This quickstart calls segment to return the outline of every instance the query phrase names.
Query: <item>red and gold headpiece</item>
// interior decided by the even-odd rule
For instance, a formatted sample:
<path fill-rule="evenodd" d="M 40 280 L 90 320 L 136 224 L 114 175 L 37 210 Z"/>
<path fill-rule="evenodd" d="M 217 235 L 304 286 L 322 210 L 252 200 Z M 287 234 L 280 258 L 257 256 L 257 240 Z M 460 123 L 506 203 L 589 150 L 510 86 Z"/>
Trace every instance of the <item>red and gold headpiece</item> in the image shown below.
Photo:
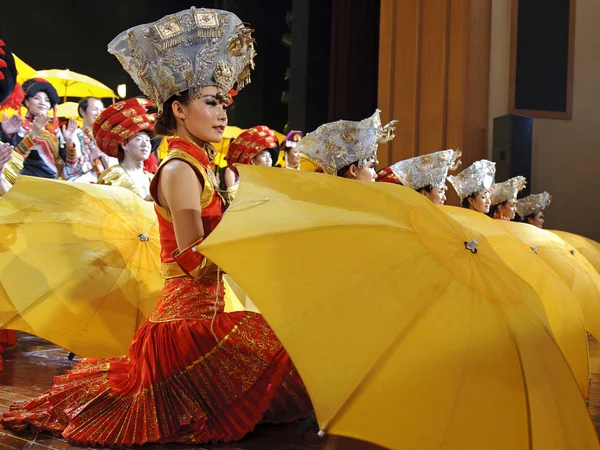
<path fill-rule="evenodd" d="M 227 157 L 228 166 L 233 169 L 234 163 L 245 164 L 250 164 L 251 159 L 264 150 L 269 150 L 275 163 L 279 152 L 279 145 L 277 137 L 271 129 L 265 126 L 255 126 L 243 132 L 230 144 Z"/>
<path fill-rule="evenodd" d="M 154 105 L 149 100 L 140 98 L 132 98 L 107 107 L 96 119 L 93 126 L 93 134 L 98 148 L 106 154 L 113 157 L 118 157 L 119 151 L 119 145 L 125 140 L 139 132 L 145 130 L 152 131 L 156 120 L 156 113 L 148 113 L 148 108 Z"/>

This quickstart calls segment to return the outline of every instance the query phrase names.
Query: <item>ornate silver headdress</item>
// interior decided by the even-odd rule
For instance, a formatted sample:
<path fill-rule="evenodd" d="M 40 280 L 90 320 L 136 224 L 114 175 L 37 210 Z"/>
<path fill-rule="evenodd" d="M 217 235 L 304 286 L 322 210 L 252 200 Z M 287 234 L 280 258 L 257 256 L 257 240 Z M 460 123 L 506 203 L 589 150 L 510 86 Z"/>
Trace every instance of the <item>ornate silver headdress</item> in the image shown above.
<path fill-rule="evenodd" d="M 380 110 L 376 110 L 372 116 L 358 122 L 342 120 L 322 125 L 312 132 L 304 136 L 297 145 L 297 149 L 326 173 L 334 175 L 342 168 L 357 161 L 360 167 L 364 167 L 365 162 L 371 157 L 376 157 L 378 144 L 388 142 L 394 138 L 395 120 L 382 127 L 380 116 Z"/>
<path fill-rule="evenodd" d="M 550 204 L 552 199 L 552 195 L 547 192 L 543 192 L 543 193 L 531 195 L 524 198 L 518 200 L 516 206 L 517 212 L 521 218 L 527 217 L 533 214 L 536 214 L 546 209 Z"/>
<path fill-rule="evenodd" d="M 114 54 L 144 94 L 161 110 L 163 103 L 174 95 L 179 94 L 187 90 L 212 85 L 219 86 L 227 92 L 236 84 L 238 91 L 250 82 L 250 70 L 254 68 L 254 40 L 251 36 L 252 30 L 245 26 L 236 15 L 228 11 L 209 9 L 198 9 L 192 8 L 167 16 L 153 23 L 139 25 L 121 33 L 111 41 L 108 47 L 109 53 Z"/>
<path fill-rule="evenodd" d="M 527 183 L 526 178 L 522 176 L 518 176 L 501 183 L 494 184 L 491 189 L 492 192 L 491 197 L 491 205 L 497 205 L 510 200 L 516 200 L 518 192 L 519 192 L 525 188 Z"/>
<path fill-rule="evenodd" d="M 495 175 L 495 163 L 487 160 L 480 160 L 475 162 L 456 176 L 449 176 L 448 179 L 460 197 L 461 201 L 465 198 L 474 193 L 482 191 L 489 190 L 493 183 Z"/>
<path fill-rule="evenodd" d="M 455 170 L 460 164 L 460 157 L 462 153 L 459 148 L 456 150 L 451 149 L 423 155 L 406 160 L 400 161 L 390 166 L 390 170 L 393 172 L 403 185 L 410 187 L 415 190 L 418 190 L 429 185 L 435 188 L 445 188 L 446 178 L 449 170 Z"/>

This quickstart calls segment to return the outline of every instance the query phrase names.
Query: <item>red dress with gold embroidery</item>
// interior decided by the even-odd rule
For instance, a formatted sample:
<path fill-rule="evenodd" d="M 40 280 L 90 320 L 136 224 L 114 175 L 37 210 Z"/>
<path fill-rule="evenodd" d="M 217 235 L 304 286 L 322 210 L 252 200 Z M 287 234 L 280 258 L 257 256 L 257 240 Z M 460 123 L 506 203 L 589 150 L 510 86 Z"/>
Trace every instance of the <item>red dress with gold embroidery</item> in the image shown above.
<path fill-rule="evenodd" d="M 199 282 L 183 274 L 171 256 L 177 247 L 173 228 L 168 211 L 156 205 L 159 221 L 162 249 L 162 273 L 166 280 L 154 311 L 134 337 L 128 356 L 105 359 L 84 359 L 63 376 L 56 377 L 54 386 L 40 397 L 15 405 L 3 415 L 2 425 L 16 430 L 29 429 L 54 431 L 73 442 L 85 445 L 124 446 L 154 442 L 202 443 L 240 439 L 262 420 L 277 421 L 291 421 L 308 415 L 312 409 L 307 393 L 287 353 L 260 314 L 243 311 L 224 314 L 223 288 L 216 276 L 204 278 Z M 222 218 L 222 201 L 212 183 L 209 160 L 205 152 L 186 140 L 176 138 L 169 141 L 170 152 L 165 161 L 172 159 L 183 160 L 192 166 L 203 184 L 202 207 L 204 229 L 209 234 Z M 153 184 L 155 194 L 160 168 Z"/>

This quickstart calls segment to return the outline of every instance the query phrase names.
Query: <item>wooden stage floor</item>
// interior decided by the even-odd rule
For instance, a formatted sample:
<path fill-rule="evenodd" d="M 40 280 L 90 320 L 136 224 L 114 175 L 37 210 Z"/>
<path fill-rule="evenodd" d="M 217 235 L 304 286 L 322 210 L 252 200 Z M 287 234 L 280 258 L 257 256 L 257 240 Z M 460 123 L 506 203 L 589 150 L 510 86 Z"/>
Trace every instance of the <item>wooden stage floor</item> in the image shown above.
<path fill-rule="evenodd" d="M 4 353 L 4 372 L 0 373 L 0 412 L 6 410 L 11 403 L 33 397 L 50 387 L 54 376 L 61 374 L 73 364 L 67 358 L 68 352 L 41 339 L 21 333 L 18 333 L 17 347 Z M 200 446 L 168 445 L 147 445 L 142 448 L 149 449 L 188 449 L 201 450 L 208 449 L 231 450 L 376 450 L 381 448 L 370 444 L 337 437 L 318 438 L 314 429 L 302 435 L 299 432 L 300 423 L 290 425 L 278 425 L 260 426 L 241 441 L 225 444 Z M 0 449 L 36 450 L 49 449 L 63 450 L 82 447 L 73 446 L 63 439 L 57 438 L 48 433 L 34 434 L 15 434 L 0 427 Z M 600 343 L 589 337 L 591 378 L 589 409 L 597 432 L 600 437 Z"/>

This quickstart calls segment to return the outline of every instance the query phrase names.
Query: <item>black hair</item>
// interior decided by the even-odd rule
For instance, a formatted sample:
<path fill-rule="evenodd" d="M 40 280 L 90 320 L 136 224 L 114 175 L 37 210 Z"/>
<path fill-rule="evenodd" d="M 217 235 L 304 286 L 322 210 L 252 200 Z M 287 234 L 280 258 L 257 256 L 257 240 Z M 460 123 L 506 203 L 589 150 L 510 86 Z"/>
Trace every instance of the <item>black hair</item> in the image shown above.
<path fill-rule="evenodd" d="M 162 112 L 159 114 L 154 126 L 154 131 L 157 135 L 168 136 L 175 134 L 177 127 L 177 121 L 172 110 L 172 105 L 176 100 L 186 106 L 190 102 L 191 98 L 190 91 L 186 90 L 179 95 L 175 95 L 170 98 L 164 103 Z"/>
<path fill-rule="evenodd" d="M 425 186 L 424 186 L 418 189 L 417 192 L 422 193 L 423 190 L 427 192 L 427 193 L 431 193 L 433 191 L 434 187 L 430 184 Z"/>
<path fill-rule="evenodd" d="M 343 167 L 337 171 L 336 175 L 340 177 L 345 177 L 345 176 L 350 168 L 353 165 L 358 167 L 359 161 L 357 160 Z"/>
<path fill-rule="evenodd" d="M 78 115 L 83 118 L 81 111 L 87 112 L 87 107 L 88 109 L 90 100 L 97 100 L 101 101 L 99 98 L 91 96 L 87 97 L 86 97 L 79 101 L 78 106 Z"/>
<path fill-rule="evenodd" d="M 25 107 L 25 100 L 35 96 L 35 95 L 41 91 L 45 92 L 49 99 L 52 108 L 56 106 L 59 102 L 59 98 L 56 89 L 48 82 L 44 80 L 32 78 L 32 79 L 27 80 L 21 85 L 25 95 L 23 99 L 22 103 Z"/>
<path fill-rule="evenodd" d="M 534 213 L 526 216 L 521 219 L 523 223 L 529 223 L 529 219 L 534 220 L 538 213 Z"/>
<path fill-rule="evenodd" d="M 470 209 L 470 204 L 468 200 L 471 199 L 475 199 L 477 196 L 481 191 L 477 191 L 470 194 L 461 201 L 461 205 L 463 208 Z"/>

